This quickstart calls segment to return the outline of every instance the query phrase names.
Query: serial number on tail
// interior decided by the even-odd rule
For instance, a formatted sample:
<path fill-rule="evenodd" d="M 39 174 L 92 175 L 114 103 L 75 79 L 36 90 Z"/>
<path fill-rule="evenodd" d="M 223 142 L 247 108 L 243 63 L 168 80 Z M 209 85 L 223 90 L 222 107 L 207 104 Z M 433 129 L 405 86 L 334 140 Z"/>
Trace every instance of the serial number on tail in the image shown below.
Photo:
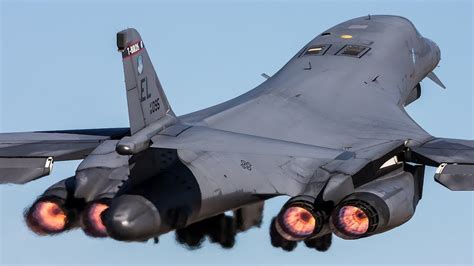
<path fill-rule="evenodd" d="M 160 111 L 160 105 L 159 98 L 156 98 L 156 99 L 150 102 L 150 114 L 154 114 L 153 113 L 158 111 L 159 109 Z"/>

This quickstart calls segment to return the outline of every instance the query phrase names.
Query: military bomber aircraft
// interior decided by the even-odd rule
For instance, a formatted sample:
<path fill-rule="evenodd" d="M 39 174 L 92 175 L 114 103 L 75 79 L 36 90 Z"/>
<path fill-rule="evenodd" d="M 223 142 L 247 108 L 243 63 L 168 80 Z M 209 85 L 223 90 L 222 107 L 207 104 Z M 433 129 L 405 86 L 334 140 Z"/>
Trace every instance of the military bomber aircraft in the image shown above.
<path fill-rule="evenodd" d="M 272 221 L 270 231 L 272 245 L 290 251 L 302 240 L 308 247 L 323 251 L 330 248 L 332 233 L 344 239 L 357 239 L 381 233 L 401 225 L 411 219 L 422 196 L 425 166 L 437 167 L 434 179 L 451 190 L 474 190 L 474 141 L 435 137 L 423 130 L 403 109 L 421 96 L 421 80 L 428 78 L 445 87 L 433 71 L 440 61 L 440 49 L 434 42 L 422 36 L 408 19 L 396 16 L 374 15 L 352 19 L 331 28 L 318 35 L 293 56 L 279 71 L 254 89 L 233 99 L 215 106 L 178 117 L 174 113 L 167 99 L 139 33 L 130 28 L 117 33 L 117 47 L 123 62 L 130 127 L 0 134 L 0 183 L 23 184 L 50 174 L 54 161 L 82 160 L 74 175 L 51 186 L 25 212 L 26 223 L 36 233 L 42 235 L 57 234 L 79 226 L 90 236 L 111 238 L 122 241 L 146 241 L 175 230 L 177 240 L 191 248 L 199 247 L 205 238 L 229 248 L 234 244 L 235 234 L 261 224 L 264 200 L 277 196 L 284 195 L 291 197 Z"/>

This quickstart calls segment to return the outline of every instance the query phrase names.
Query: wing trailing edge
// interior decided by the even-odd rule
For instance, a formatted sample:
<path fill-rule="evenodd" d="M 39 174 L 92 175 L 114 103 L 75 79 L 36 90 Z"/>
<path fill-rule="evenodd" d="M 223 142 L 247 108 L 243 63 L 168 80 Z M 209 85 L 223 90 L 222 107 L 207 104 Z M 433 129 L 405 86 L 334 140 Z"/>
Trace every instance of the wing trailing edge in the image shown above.
<path fill-rule="evenodd" d="M 474 191 L 474 164 L 454 164 L 442 163 L 436 171 L 435 176 L 435 180 L 439 183 L 451 190 L 456 191 Z"/>
<path fill-rule="evenodd" d="M 0 158 L 0 184 L 10 183 L 19 184 L 24 184 L 33 180 L 49 175 L 52 169 L 53 163 L 53 158 L 49 157 L 45 158 L 38 157 L 36 158 Z"/>
<path fill-rule="evenodd" d="M 435 180 L 451 190 L 458 191 L 474 191 L 474 141 L 472 140 L 451 139 L 443 138 L 434 138 L 419 146 L 411 148 L 412 155 L 411 159 L 415 162 L 437 167 L 438 167 L 435 174 Z"/>
<path fill-rule="evenodd" d="M 0 184 L 10 183 L 19 184 L 23 184 L 42 177 L 49 175 L 52 169 L 53 161 L 77 160 L 82 159 L 89 155 L 93 150 L 106 140 L 113 139 L 119 139 L 130 134 L 129 128 L 111 128 L 107 129 L 96 129 L 68 130 L 41 132 L 11 133 L 4 133 L 0 134 Z"/>

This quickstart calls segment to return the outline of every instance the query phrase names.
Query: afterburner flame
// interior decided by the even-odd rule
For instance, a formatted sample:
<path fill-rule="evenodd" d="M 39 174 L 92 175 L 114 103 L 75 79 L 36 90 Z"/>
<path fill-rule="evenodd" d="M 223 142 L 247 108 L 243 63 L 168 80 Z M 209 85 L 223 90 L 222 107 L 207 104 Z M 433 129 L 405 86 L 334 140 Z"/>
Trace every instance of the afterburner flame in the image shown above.
<path fill-rule="evenodd" d="M 104 203 L 93 203 L 88 209 L 85 224 L 86 222 L 86 227 L 85 229 L 86 233 L 92 236 L 97 237 L 106 237 L 107 233 L 106 228 L 102 221 L 101 215 L 105 210 L 109 208 L 109 205 L 108 205 Z"/>
<path fill-rule="evenodd" d="M 368 230 L 369 226 L 369 219 L 366 213 L 361 209 L 357 207 L 353 206 L 343 206 L 339 211 L 336 223 L 338 228 L 347 233 L 355 235 L 361 235 L 365 234 Z"/>
<path fill-rule="evenodd" d="M 311 235 L 314 231 L 316 227 L 316 220 L 312 213 L 304 208 L 295 206 L 294 207 L 290 207 L 286 209 L 283 215 L 283 223 L 288 232 L 296 236 L 303 237 Z"/>
<path fill-rule="evenodd" d="M 41 201 L 33 206 L 32 215 L 33 222 L 35 222 L 44 233 L 57 233 L 62 231 L 65 229 L 67 222 L 67 216 L 65 212 L 58 203 L 51 201 Z"/>

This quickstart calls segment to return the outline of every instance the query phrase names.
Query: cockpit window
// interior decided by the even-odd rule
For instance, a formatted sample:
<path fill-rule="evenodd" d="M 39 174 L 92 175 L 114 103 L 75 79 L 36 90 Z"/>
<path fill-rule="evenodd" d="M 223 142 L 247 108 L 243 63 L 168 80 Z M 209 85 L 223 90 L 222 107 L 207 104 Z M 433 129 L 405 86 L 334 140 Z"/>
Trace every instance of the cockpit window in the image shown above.
<path fill-rule="evenodd" d="M 358 57 L 359 58 L 363 56 L 370 48 L 365 46 L 355 45 L 346 45 L 336 54 L 338 55 L 342 55 L 354 57 Z"/>
<path fill-rule="evenodd" d="M 309 55 L 323 55 L 330 46 L 331 45 L 313 45 L 306 49 L 304 53 L 303 54 L 304 56 Z"/>

